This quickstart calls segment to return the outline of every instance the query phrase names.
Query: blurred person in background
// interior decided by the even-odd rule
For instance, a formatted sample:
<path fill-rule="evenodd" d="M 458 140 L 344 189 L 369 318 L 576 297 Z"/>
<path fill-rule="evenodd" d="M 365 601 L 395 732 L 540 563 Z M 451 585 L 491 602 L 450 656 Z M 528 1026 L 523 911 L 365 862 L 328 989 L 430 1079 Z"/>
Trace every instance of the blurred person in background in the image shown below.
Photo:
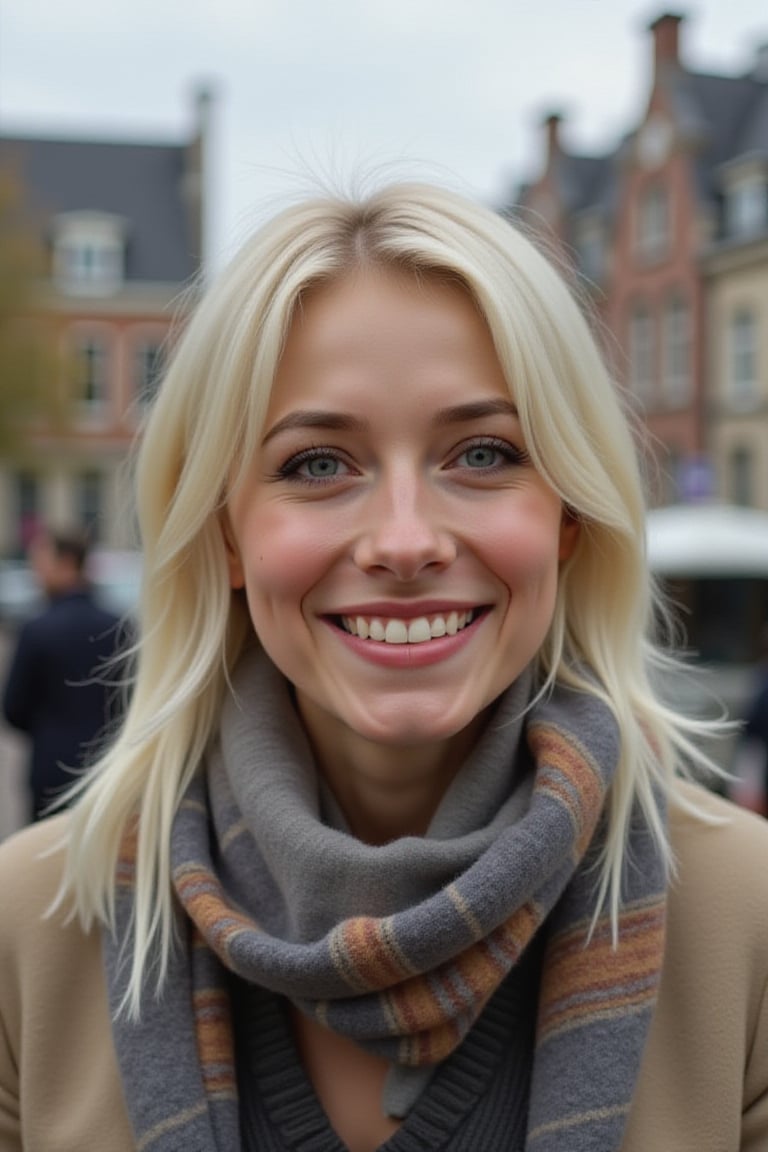
<path fill-rule="evenodd" d="M 3 1152 L 179 1152 L 406 1152 L 415 1148 L 459 1152 L 766 1152 L 768 1137 L 768 826 L 683 777 L 699 761 L 695 740 L 713 726 L 672 712 L 653 691 L 659 668 L 677 668 L 655 634 L 656 602 L 645 553 L 645 503 L 629 423 L 589 328 L 561 276 L 518 230 L 494 213 L 440 188 L 396 184 L 361 201 L 324 198 L 292 206 L 257 232 L 208 290 L 175 349 L 141 437 L 136 476 L 144 571 L 135 680 L 124 723 L 67 811 L 0 844 L 0 1147 Z"/>
<path fill-rule="evenodd" d="M 118 693 L 113 686 L 116 670 L 109 667 L 122 641 L 119 618 L 96 604 L 87 578 L 88 534 L 77 528 L 62 530 L 43 528 L 36 533 L 29 546 L 29 559 L 36 578 L 49 603 L 42 613 L 22 625 L 10 664 L 3 696 L 3 711 L 7 722 L 30 738 L 28 778 L 32 821 L 41 819 L 57 796 L 74 781 L 73 772 L 94 758 L 101 738 L 117 715 Z"/>
<path fill-rule="evenodd" d="M 762 658 L 758 666 L 755 687 L 744 716 L 744 722 L 735 751 L 732 779 L 728 789 L 731 798 L 740 805 L 768 817 L 768 625 L 761 634 L 761 650 Z"/>

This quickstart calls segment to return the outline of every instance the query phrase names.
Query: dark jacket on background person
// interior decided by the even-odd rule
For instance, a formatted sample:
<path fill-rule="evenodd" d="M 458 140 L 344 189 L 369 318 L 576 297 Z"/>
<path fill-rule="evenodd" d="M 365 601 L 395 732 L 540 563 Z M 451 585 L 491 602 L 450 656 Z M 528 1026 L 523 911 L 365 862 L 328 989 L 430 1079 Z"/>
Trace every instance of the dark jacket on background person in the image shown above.
<path fill-rule="evenodd" d="M 113 686 L 116 671 L 104 665 L 115 656 L 121 641 L 119 619 L 97 605 L 88 589 L 84 588 L 53 597 L 45 611 L 22 626 L 8 674 L 3 701 L 3 711 L 8 722 L 31 737 L 29 776 L 34 818 L 38 819 L 59 791 L 74 781 L 72 769 L 81 767 L 92 754 L 106 728 L 117 715 L 118 690 Z"/>

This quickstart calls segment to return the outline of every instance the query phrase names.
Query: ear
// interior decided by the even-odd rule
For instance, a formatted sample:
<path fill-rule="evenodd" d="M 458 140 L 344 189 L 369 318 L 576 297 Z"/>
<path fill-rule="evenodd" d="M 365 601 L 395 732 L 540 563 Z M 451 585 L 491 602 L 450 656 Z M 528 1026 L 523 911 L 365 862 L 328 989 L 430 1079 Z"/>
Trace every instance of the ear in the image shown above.
<path fill-rule="evenodd" d="M 239 549 L 236 543 L 227 512 L 225 509 L 219 516 L 219 526 L 222 534 L 227 560 L 230 585 L 233 589 L 239 589 L 244 587 L 245 581 L 244 571 Z"/>
<path fill-rule="evenodd" d="M 561 563 L 569 559 L 573 553 L 578 542 L 581 526 L 578 515 L 564 505 L 561 520 L 559 546 L 559 559 Z"/>

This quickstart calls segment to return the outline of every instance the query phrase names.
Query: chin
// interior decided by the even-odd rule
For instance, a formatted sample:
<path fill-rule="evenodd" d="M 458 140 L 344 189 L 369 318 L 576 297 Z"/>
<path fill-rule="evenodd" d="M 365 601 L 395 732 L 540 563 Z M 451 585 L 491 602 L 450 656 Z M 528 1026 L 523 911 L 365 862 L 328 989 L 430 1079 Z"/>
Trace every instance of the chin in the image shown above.
<path fill-rule="evenodd" d="M 358 734 L 363 738 L 382 745 L 394 747 L 410 747 L 441 742 L 453 738 L 476 720 L 479 714 L 450 718 L 443 710 L 431 717 L 421 712 L 417 715 L 409 716 L 406 709 L 399 708 L 393 715 L 378 718 L 369 714 L 366 722 L 357 728 Z"/>

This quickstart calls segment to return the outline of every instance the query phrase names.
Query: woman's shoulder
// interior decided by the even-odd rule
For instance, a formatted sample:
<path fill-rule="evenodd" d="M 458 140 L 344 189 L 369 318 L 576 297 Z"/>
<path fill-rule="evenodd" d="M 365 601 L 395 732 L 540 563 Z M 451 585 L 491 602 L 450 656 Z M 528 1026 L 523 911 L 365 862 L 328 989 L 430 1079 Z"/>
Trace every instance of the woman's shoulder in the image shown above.
<path fill-rule="evenodd" d="M 682 780 L 676 782 L 670 810 L 670 835 L 673 849 L 681 863 L 691 860 L 711 869 L 723 870 L 726 876 L 737 877 L 751 871 L 756 865 L 768 863 L 768 820 L 738 806 L 700 784 Z"/>
<path fill-rule="evenodd" d="M 0 955 L 12 944 L 14 950 L 25 949 L 25 944 L 31 944 L 50 932 L 54 922 L 60 927 L 66 917 L 64 913 L 48 916 L 59 889 L 63 868 L 68 820 L 66 813 L 29 826 L 0 843 L 0 889 L 3 893 L 3 912 L 0 916 Z"/>
<path fill-rule="evenodd" d="M 680 782 L 670 810 L 670 836 L 676 869 L 670 886 L 670 913 L 691 944 L 702 932 L 711 935 L 724 955 L 733 950 L 747 960 L 750 955 L 768 973 L 768 821 L 693 783 Z"/>
<path fill-rule="evenodd" d="M 680 782 L 670 809 L 669 830 L 676 867 L 669 886 L 666 947 L 659 994 L 623 1148 L 627 1152 L 652 1148 L 738 1148 L 754 1152 L 768 1145 L 768 822 L 698 785 Z"/>

